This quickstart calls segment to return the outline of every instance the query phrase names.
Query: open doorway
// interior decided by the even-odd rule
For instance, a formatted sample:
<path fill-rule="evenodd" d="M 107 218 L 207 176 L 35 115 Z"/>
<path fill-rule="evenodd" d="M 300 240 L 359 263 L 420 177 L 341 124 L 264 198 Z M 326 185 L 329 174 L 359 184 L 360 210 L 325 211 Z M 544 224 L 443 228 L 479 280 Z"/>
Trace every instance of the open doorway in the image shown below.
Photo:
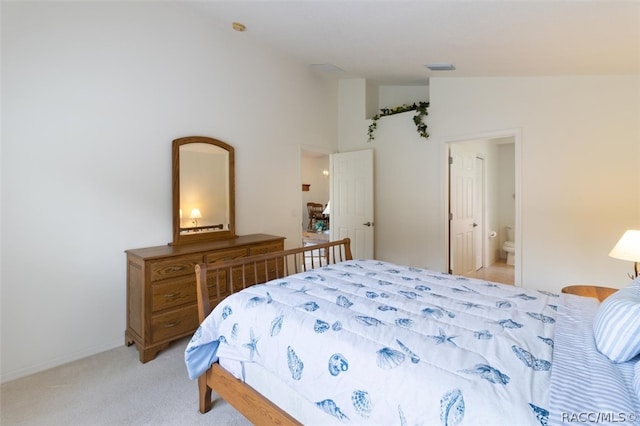
<path fill-rule="evenodd" d="M 355 258 L 374 258 L 374 194 L 373 149 L 367 149 L 342 153 L 334 153 L 327 150 L 303 146 L 300 152 L 300 174 L 302 182 L 300 237 L 301 244 L 311 245 L 332 240 L 351 238 L 351 252 Z M 322 225 L 314 226 L 318 221 L 310 220 L 307 205 L 310 201 L 324 205 Z"/>
<path fill-rule="evenodd" d="M 302 196 L 301 201 L 301 216 L 300 229 L 302 245 L 311 245 L 329 241 L 331 223 L 328 208 L 330 193 L 330 152 L 310 147 L 301 147 L 300 153 L 301 181 Z"/>
<path fill-rule="evenodd" d="M 516 195 L 517 178 L 516 149 L 516 135 L 510 136 L 491 137 L 451 142 L 448 144 L 449 164 L 447 209 L 449 218 L 447 227 L 448 261 L 449 271 L 454 274 L 508 284 L 520 284 L 516 250 L 516 238 L 519 222 Z"/>

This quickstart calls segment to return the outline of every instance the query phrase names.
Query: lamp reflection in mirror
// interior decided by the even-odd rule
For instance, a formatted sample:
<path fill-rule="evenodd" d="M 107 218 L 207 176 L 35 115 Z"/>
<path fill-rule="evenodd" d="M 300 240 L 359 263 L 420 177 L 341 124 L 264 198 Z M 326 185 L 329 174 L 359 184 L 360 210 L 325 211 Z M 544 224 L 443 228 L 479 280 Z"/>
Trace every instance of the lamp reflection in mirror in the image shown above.
<path fill-rule="evenodd" d="M 637 278 L 640 274 L 640 268 L 639 264 L 640 260 L 640 230 L 627 230 L 614 247 L 609 254 L 610 257 L 634 262 L 634 273 L 628 275 L 633 279 Z"/>
<path fill-rule="evenodd" d="M 197 208 L 195 208 L 191 210 L 190 218 L 194 220 L 193 221 L 194 227 L 198 227 L 198 219 L 202 218 L 202 215 L 199 209 Z"/>

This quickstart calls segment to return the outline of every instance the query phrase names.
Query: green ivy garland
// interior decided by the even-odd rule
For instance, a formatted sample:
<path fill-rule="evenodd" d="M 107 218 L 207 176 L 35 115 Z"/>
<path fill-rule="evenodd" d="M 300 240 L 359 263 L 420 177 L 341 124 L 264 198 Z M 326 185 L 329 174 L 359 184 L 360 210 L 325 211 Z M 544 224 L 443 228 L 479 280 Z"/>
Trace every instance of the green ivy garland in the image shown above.
<path fill-rule="evenodd" d="M 405 105 L 398 106 L 391 108 L 381 108 L 380 113 L 374 116 L 368 130 L 368 143 L 375 139 L 374 138 L 373 134 L 377 126 L 377 122 L 381 117 L 412 111 L 417 111 L 413 118 L 414 123 L 416 126 L 419 136 L 427 139 L 429 135 L 427 132 L 427 125 L 423 122 L 423 118 L 428 115 L 429 102 L 419 102 L 411 105 L 403 104 Z"/>

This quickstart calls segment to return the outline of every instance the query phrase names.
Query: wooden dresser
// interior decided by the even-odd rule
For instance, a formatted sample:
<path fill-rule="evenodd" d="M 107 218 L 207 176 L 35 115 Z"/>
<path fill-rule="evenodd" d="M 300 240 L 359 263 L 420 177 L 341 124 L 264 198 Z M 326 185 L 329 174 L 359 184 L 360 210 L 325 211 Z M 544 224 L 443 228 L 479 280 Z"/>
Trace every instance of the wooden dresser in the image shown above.
<path fill-rule="evenodd" d="M 140 354 L 140 361 L 144 363 L 154 359 L 158 352 L 166 347 L 173 341 L 193 333 L 199 325 L 196 298 L 195 265 L 199 263 L 212 263 L 276 251 L 284 249 L 284 237 L 261 234 L 253 234 L 226 240 L 193 244 L 160 246 L 127 250 L 127 326 L 125 334 L 125 344 L 129 346 L 135 344 Z M 231 293 L 228 281 L 221 282 L 217 289 L 215 280 L 208 284 L 212 309 L 223 298 Z"/>

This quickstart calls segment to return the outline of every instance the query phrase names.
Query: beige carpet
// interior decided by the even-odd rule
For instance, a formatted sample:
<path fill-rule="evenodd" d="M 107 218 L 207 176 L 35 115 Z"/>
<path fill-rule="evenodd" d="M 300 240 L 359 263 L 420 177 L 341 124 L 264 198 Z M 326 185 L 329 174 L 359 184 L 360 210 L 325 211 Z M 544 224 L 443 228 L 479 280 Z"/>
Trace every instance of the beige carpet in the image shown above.
<path fill-rule="evenodd" d="M 145 364 L 139 362 L 137 350 L 133 347 L 121 347 L 31 376 L 2 384 L 0 398 L 0 425 L 45 425 L 60 426 L 118 425 L 251 425 L 248 421 L 224 401 L 217 399 L 211 412 L 203 415 L 199 413 L 197 383 L 188 379 L 183 359 L 188 339 L 183 339 L 159 354 L 157 358 Z"/>

